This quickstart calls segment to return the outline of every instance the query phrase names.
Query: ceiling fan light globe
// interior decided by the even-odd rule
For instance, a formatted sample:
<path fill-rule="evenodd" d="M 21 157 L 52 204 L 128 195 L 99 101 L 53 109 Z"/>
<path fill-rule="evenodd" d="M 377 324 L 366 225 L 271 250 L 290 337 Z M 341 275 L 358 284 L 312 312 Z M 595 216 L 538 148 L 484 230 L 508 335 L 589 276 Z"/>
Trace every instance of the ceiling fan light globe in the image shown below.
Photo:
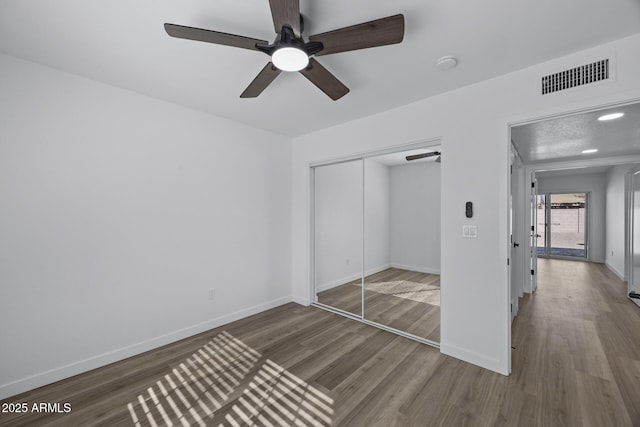
<path fill-rule="evenodd" d="M 292 72 L 299 71 L 307 67 L 309 63 L 309 58 L 306 52 L 298 48 L 292 47 L 282 47 L 273 52 L 272 57 L 272 62 L 274 66 L 283 71 Z"/>

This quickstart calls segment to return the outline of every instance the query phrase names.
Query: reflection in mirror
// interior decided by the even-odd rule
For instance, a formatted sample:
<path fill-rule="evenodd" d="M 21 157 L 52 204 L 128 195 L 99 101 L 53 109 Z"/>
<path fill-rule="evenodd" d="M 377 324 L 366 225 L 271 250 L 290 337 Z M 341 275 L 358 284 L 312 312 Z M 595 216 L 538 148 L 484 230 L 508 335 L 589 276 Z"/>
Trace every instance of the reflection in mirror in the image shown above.
<path fill-rule="evenodd" d="M 362 304 L 363 216 L 363 160 L 358 160 L 341 163 L 314 167 L 314 259 L 315 289 L 317 302 L 360 316 Z"/>
<path fill-rule="evenodd" d="M 440 147 L 430 148 L 367 158 L 364 164 L 364 253 L 365 275 L 364 319 L 436 342 L 440 340 Z M 418 158 L 407 161 L 406 156 Z"/>
<path fill-rule="evenodd" d="M 640 305 L 640 218 L 640 172 L 635 172 L 632 176 L 632 212 L 631 216 L 632 228 L 631 238 L 632 242 L 631 251 L 631 279 L 628 283 L 629 296 L 635 304 Z"/>

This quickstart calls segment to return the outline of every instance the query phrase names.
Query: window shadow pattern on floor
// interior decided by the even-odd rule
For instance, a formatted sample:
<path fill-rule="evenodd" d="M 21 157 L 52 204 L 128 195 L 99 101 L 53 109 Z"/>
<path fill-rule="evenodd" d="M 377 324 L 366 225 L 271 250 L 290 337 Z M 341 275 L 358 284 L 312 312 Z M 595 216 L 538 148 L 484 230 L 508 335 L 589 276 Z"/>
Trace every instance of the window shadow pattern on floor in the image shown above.
<path fill-rule="evenodd" d="M 149 426 L 255 426 L 314 426 L 321 427 L 331 425 L 333 412 L 333 400 L 321 391 L 294 375 L 227 332 L 223 331 L 176 366 L 127 405 L 131 420 L 136 427 Z"/>

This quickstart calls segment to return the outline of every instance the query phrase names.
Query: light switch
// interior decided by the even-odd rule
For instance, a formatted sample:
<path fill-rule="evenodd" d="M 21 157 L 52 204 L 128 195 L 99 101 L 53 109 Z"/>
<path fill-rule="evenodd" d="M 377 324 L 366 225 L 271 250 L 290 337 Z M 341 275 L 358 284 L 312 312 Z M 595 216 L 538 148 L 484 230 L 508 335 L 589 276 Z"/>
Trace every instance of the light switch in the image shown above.
<path fill-rule="evenodd" d="M 463 237 L 466 238 L 477 238 L 477 226 L 475 225 L 463 225 Z"/>

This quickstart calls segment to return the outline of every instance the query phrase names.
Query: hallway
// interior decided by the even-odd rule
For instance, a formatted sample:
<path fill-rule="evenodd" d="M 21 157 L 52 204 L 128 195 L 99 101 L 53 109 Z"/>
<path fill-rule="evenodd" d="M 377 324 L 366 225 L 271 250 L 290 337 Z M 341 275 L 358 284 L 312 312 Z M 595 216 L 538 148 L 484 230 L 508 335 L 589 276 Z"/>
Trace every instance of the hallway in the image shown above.
<path fill-rule="evenodd" d="M 538 289 L 534 295 L 525 295 L 521 303 L 521 309 L 513 325 L 513 377 L 520 391 L 535 396 L 534 419 L 547 421 L 552 425 L 640 425 L 640 313 L 640 309 L 626 298 L 626 284 L 621 281 L 602 264 L 550 259 L 538 259 Z"/>

